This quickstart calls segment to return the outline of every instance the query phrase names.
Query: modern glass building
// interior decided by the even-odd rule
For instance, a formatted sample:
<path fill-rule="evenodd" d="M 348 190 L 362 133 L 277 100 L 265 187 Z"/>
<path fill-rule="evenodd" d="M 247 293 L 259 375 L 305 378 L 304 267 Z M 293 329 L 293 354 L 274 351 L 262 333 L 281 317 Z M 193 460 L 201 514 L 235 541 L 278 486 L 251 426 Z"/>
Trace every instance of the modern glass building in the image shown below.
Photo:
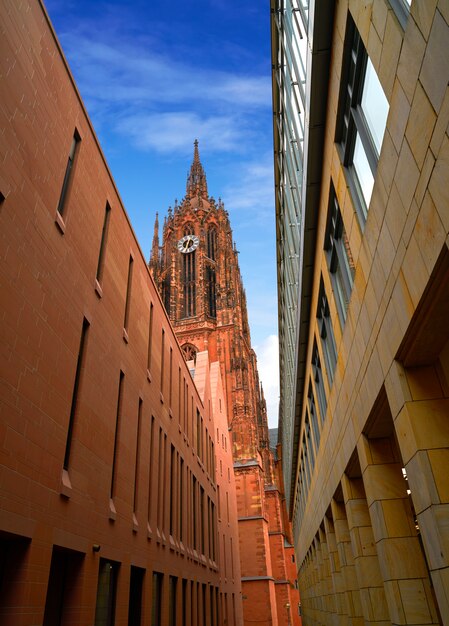
<path fill-rule="evenodd" d="M 446 190 L 449 177 L 449 56 L 449 13 L 446 1 L 394 0 L 271 0 L 272 54 L 281 394 L 279 428 L 287 505 L 293 526 L 303 617 L 305 624 L 368 623 L 432 624 L 449 622 L 449 481 L 447 477 L 449 438 L 449 279 L 449 197 Z"/>

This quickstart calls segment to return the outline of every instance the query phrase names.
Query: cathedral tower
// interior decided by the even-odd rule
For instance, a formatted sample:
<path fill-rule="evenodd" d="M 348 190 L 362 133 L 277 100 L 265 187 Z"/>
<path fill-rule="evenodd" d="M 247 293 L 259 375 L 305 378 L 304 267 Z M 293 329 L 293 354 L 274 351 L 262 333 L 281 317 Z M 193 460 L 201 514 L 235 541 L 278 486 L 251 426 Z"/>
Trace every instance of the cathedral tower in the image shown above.
<path fill-rule="evenodd" d="M 193 161 L 187 177 L 186 193 L 181 202 L 175 201 L 174 208 L 169 208 L 162 229 L 162 241 L 159 245 L 159 220 L 156 214 L 151 258 L 149 266 L 187 361 L 195 361 L 197 353 L 207 350 L 211 362 L 219 361 L 225 390 L 228 418 L 228 427 L 232 445 L 237 496 L 244 613 L 254 621 L 254 615 L 260 616 L 260 623 L 282 624 L 277 619 L 275 577 L 271 559 L 273 549 L 269 535 L 274 528 L 278 531 L 284 527 L 282 519 L 270 520 L 270 516 L 281 516 L 282 506 L 272 505 L 270 498 L 278 498 L 273 456 L 269 448 L 266 406 L 258 376 L 256 356 L 251 346 L 246 300 L 238 263 L 238 254 L 233 238 L 228 214 L 220 198 L 217 203 L 208 193 L 206 176 L 199 157 L 198 141 L 194 141 Z M 226 511 L 226 502 L 220 510 Z"/>

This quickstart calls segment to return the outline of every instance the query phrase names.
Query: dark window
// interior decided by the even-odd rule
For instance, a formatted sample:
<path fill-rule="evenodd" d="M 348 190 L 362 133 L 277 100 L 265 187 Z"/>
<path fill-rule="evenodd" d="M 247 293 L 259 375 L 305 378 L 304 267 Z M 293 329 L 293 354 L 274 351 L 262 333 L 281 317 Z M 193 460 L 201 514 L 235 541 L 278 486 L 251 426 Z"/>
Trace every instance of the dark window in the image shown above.
<path fill-rule="evenodd" d="M 115 426 L 114 445 L 113 454 L 112 469 L 111 478 L 110 497 L 111 499 L 115 496 L 116 478 L 116 464 L 118 448 L 119 437 L 119 433 L 121 417 L 122 408 L 123 386 L 124 374 L 121 370 L 120 373 L 118 391 L 117 405 Z"/>
<path fill-rule="evenodd" d="M 176 485 L 175 481 L 176 477 L 175 475 L 176 467 L 175 463 L 176 459 L 174 444 L 170 444 L 170 483 L 169 506 L 169 531 L 170 535 L 174 535 L 175 506 L 176 498 Z"/>
<path fill-rule="evenodd" d="M 212 317 L 216 318 L 216 274 L 215 269 L 208 266 L 206 268 L 207 296 L 208 296 L 208 314 Z"/>
<path fill-rule="evenodd" d="M 182 275 L 183 283 L 184 307 L 184 317 L 191 317 L 196 315 L 196 254 L 194 250 L 192 253 L 182 255 L 183 261 Z"/>
<path fill-rule="evenodd" d="M 141 428 L 142 408 L 143 400 L 139 398 L 138 406 L 137 425 L 136 441 L 135 458 L 135 466 L 134 487 L 133 510 L 134 514 L 137 512 L 138 496 L 139 479 L 140 457 L 140 447 L 141 435 L 140 437 Z"/>
<path fill-rule="evenodd" d="M 48 583 L 43 626 L 57 626 L 72 621 L 79 605 L 79 590 L 84 554 L 55 546 L 53 550 L 51 562 L 50 573 Z"/>
<path fill-rule="evenodd" d="M 145 569 L 140 568 L 135 566 L 131 566 L 130 579 L 129 604 L 128 611 L 128 626 L 140 626 L 141 622 L 142 612 L 143 582 L 144 581 Z"/>
<path fill-rule="evenodd" d="M 149 327 L 148 340 L 147 366 L 148 371 L 150 371 L 151 367 L 152 348 L 152 344 L 153 322 L 153 303 L 150 303 Z"/>
<path fill-rule="evenodd" d="M 74 134 L 69 154 L 60 197 L 57 209 L 58 213 L 63 217 L 65 210 L 65 206 L 69 185 L 77 151 L 78 146 L 81 139 L 79 134 L 76 128 Z"/>
<path fill-rule="evenodd" d="M 129 260 L 128 276 L 127 283 L 127 287 L 125 305 L 124 324 L 124 329 L 128 330 L 129 315 L 130 301 L 132 284 L 133 264 L 133 259 L 130 255 Z"/>
<path fill-rule="evenodd" d="M 314 342 L 314 347 L 312 355 L 312 367 L 315 385 L 316 390 L 318 398 L 318 403 L 321 416 L 321 420 L 323 423 L 325 418 L 327 407 L 327 402 L 321 365 L 318 349 L 316 342 Z M 310 393 L 312 388 L 309 388 Z"/>
<path fill-rule="evenodd" d="M 216 229 L 213 227 L 208 230 L 207 235 L 207 255 L 211 260 L 215 260 L 216 258 L 217 233 Z"/>
<path fill-rule="evenodd" d="M 109 226 L 110 217 L 111 209 L 109 203 L 106 203 L 105 213 L 102 232 L 98 262 L 96 276 L 97 281 L 100 283 L 102 278 L 103 273 L 104 261 L 104 255 L 107 242 Z"/>
<path fill-rule="evenodd" d="M 327 297 L 325 292 L 323 280 L 321 280 L 317 314 L 322 348 L 325 359 L 330 384 L 332 383 L 334 375 L 337 359 L 337 352 L 336 345 Z"/>
<path fill-rule="evenodd" d="M 316 451 L 318 452 L 320 441 L 320 430 L 316 408 L 315 403 L 315 399 L 311 383 L 309 383 L 308 396 L 308 411 L 312 428 Z"/>
<path fill-rule="evenodd" d="M 348 20 L 343 67 L 342 85 L 338 115 L 336 140 L 340 145 L 343 163 L 347 169 L 349 185 L 355 201 L 361 223 L 365 223 L 370 201 L 389 108 L 388 103 L 376 73 L 353 21 L 349 15 Z"/>
<path fill-rule="evenodd" d="M 82 328 L 78 357 L 75 375 L 74 385 L 72 395 L 72 400 L 68 427 L 64 460 L 64 469 L 68 471 L 70 456 L 72 439 L 79 392 L 79 386 L 81 381 L 82 373 L 84 367 L 85 355 L 89 326 L 89 323 L 84 317 Z"/>
<path fill-rule="evenodd" d="M 353 286 L 355 269 L 347 235 L 344 226 L 341 214 L 334 190 L 332 187 L 329 208 L 327 229 L 325 243 L 325 248 L 327 252 L 327 259 L 338 310 L 343 324 L 346 319 L 347 310 Z"/>
<path fill-rule="evenodd" d="M 171 307 L 170 308 L 171 290 L 171 277 L 169 271 L 165 277 L 162 283 L 162 300 L 164 304 L 165 309 L 168 315 L 170 315 Z"/>
<path fill-rule="evenodd" d="M 161 626 L 162 622 L 161 619 L 162 597 L 163 574 L 158 572 L 153 572 L 152 604 L 152 613 L 151 626 Z"/>
<path fill-rule="evenodd" d="M 119 564 L 115 562 L 104 559 L 100 559 L 99 572 L 97 590 L 95 620 L 95 626 L 113 626 L 115 619 L 116 592 Z"/>
<path fill-rule="evenodd" d="M 176 622 L 177 613 L 176 609 L 177 599 L 177 588 L 178 578 L 174 576 L 170 576 L 169 579 L 169 626 L 177 626 L 177 620 Z"/>

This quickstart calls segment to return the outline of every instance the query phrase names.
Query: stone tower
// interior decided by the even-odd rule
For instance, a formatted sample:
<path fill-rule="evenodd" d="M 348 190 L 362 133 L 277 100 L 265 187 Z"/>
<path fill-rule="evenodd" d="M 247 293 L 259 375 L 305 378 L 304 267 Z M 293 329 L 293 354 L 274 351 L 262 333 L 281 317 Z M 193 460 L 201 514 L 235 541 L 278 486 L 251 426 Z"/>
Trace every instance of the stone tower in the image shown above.
<path fill-rule="evenodd" d="M 159 241 L 159 220 L 156 214 L 152 249 L 149 267 L 154 278 L 186 359 L 195 361 L 197 353 L 207 349 L 211 362 L 219 361 L 227 402 L 228 422 L 233 454 L 237 495 L 244 615 L 260 616 L 260 623 L 283 624 L 276 617 L 276 597 L 279 590 L 275 586 L 277 564 L 273 567 L 271 560 L 273 548 L 269 533 L 278 532 L 283 535 L 284 519 L 282 505 L 268 502 L 269 498 L 279 499 L 273 455 L 269 447 L 266 405 L 258 376 L 256 356 L 251 346 L 246 300 L 238 263 L 238 254 L 233 238 L 228 214 L 220 198 L 217 203 L 208 193 L 206 176 L 199 157 L 198 141 L 194 141 L 193 161 L 187 177 L 186 193 L 183 199 L 170 207 L 163 223 L 161 245 Z M 268 519 L 274 515 L 280 519 Z M 281 575 L 285 582 L 287 576 Z"/>

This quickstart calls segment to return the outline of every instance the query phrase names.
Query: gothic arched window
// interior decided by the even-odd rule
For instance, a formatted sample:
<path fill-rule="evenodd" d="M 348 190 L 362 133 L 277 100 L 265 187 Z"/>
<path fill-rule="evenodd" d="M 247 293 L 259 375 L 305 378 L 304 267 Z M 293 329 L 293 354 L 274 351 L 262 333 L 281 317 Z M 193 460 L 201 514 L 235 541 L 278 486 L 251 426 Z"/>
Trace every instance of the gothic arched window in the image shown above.
<path fill-rule="evenodd" d="M 191 317 L 196 315 L 196 254 L 194 250 L 193 252 L 183 255 L 182 268 L 182 277 L 184 301 L 184 317 Z"/>
<path fill-rule="evenodd" d="M 198 350 L 193 344 L 185 343 L 187 344 L 182 345 L 181 347 L 185 360 L 188 361 L 192 360 L 196 363 L 196 357 Z"/>
<path fill-rule="evenodd" d="M 216 318 L 216 276 L 215 269 L 207 265 L 206 270 L 207 291 L 208 305 L 208 314 L 212 317 Z"/>
<path fill-rule="evenodd" d="M 217 235 L 217 232 L 215 226 L 212 226 L 207 233 L 207 255 L 211 260 L 216 260 Z"/>

